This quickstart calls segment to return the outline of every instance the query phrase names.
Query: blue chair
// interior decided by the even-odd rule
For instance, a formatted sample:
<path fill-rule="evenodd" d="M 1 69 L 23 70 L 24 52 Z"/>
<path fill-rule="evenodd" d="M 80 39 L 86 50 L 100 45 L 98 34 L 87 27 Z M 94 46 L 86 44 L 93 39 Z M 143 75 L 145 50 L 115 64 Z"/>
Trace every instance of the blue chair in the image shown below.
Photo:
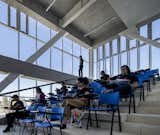
<path fill-rule="evenodd" d="M 115 93 L 104 94 L 100 94 L 99 97 L 99 106 L 97 107 L 92 107 L 88 108 L 88 116 L 87 125 L 86 129 L 88 129 L 89 123 L 91 120 L 91 111 L 96 111 L 94 112 L 103 111 L 112 111 L 112 117 L 111 124 L 110 135 L 112 135 L 113 127 L 114 119 L 114 115 L 117 110 L 118 112 L 118 117 L 119 127 L 119 131 L 121 131 L 122 130 L 121 125 L 121 120 L 119 106 L 119 101 L 120 99 L 119 92 L 115 92 Z M 104 107 L 102 106 L 106 105 L 104 106 L 108 105 L 111 107 L 106 108 L 108 107 Z M 98 127 L 98 120 L 96 117 L 96 121 Z"/>
<path fill-rule="evenodd" d="M 90 86 L 93 90 L 95 94 L 100 94 L 105 90 L 107 89 L 104 87 L 99 83 L 95 81 L 94 81 L 90 83 Z"/>
<path fill-rule="evenodd" d="M 34 104 L 29 106 L 28 107 L 26 110 L 28 113 L 28 117 L 23 119 L 21 119 L 18 121 L 22 124 L 24 124 L 22 132 L 22 135 L 23 135 L 24 131 L 28 124 L 30 124 L 32 126 L 35 120 L 35 118 L 34 120 L 35 116 L 34 113 L 31 112 L 37 110 L 38 107 L 37 104 Z M 20 127 L 19 133 L 20 135 L 21 129 Z M 32 131 L 33 131 L 33 130 L 32 129 Z"/>
<path fill-rule="evenodd" d="M 46 127 L 48 132 L 48 127 L 50 130 L 50 135 L 52 134 L 51 129 L 54 127 L 59 127 L 60 129 L 60 134 L 62 135 L 62 129 L 61 129 L 63 118 L 64 112 L 64 108 L 60 107 L 56 107 L 52 108 L 51 112 L 47 112 L 45 113 L 46 115 L 46 120 L 48 121 L 43 121 L 35 122 L 35 125 L 36 129 L 39 128 L 43 128 L 43 132 Z M 52 121 L 60 121 L 60 123 L 52 123 Z"/>
<path fill-rule="evenodd" d="M 143 75 L 139 74 L 137 76 L 138 80 L 138 84 L 137 88 L 141 89 L 140 90 L 140 102 L 143 97 L 143 102 L 145 99 L 145 94 L 143 80 Z"/>

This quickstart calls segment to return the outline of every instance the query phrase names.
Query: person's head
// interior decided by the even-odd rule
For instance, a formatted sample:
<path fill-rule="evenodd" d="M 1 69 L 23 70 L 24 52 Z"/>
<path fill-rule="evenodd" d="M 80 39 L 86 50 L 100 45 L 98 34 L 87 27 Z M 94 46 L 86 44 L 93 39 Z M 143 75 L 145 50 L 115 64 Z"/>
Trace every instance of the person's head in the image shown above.
<path fill-rule="evenodd" d="M 130 72 L 131 72 L 129 67 L 127 65 L 123 65 L 122 67 L 121 65 L 121 74 L 123 75 L 130 74 Z"/>
<path fill-rule="evenodd" d="M 79 58 L 82 59 L 82 56 L 80 54 Z"/>
<path fill-rule="evenodd" d="M 105 71 L 103 70 L 100 72 L 101 76 L 104 76 L 105 75 Z"/>
<path fill-rule="evenodd" d="M 65 86 L 65 82 L 63 80 L 61 84 L 63 86 Z"/>
<path fill-rule="evenodd" d="M 89 82 L 88 78 L 84 77 L 85 78 L 81 77 L 79 78 L 78 79 L 78 88 L 80 89 L 84 89 L 82 88 L 88 87 Z"/>
<path fill-rule="evenodd" d="M 14 95 L 10 98 L 12 98 L 12 100 L 17 101 L 19 100 L 19 96 L 18 95 Z"/>
<path fill-rule="evenodd" d="M 38 94 L 42 93 L 42 91 L 40 87 L 36 87 L 36 93 Z"/>
<path fill-rule="evenodd" d="M 108 74 L 104 74 L 101 78 L 102 81 L 106 81 L 106 82 L 110 81 L 110 76 Z"/>

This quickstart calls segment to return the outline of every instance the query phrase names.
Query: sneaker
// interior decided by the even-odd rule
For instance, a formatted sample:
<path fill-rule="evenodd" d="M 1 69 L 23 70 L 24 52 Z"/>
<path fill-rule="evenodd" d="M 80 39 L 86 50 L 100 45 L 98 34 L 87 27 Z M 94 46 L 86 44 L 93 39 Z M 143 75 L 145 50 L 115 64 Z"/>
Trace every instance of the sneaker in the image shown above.
<path fill-rule="evenodd" d="M 10 132 L 10 129 L 8 128 L 7 127 L 4 131 L 3 129 L 3 133 Z"/>

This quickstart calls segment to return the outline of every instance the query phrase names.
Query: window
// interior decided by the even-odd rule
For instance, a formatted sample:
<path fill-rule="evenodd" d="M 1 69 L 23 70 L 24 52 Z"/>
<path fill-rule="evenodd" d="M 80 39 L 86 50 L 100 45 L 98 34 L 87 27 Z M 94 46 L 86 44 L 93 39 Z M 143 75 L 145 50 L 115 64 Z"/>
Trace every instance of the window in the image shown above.
<path fill-rule="evenodd" d="M 105 45 L 105 56 L 108 57 L 110 56 L 110 44 L 108 43 L 106 44 Z"/>
<path fill-rule="evenodd" d="M 159 58 L 160 58 L 160 48 L 159 48 L 152 46 L 151 48 L 152 50 L 152 54 L 151 52 L 152 56 L 152 69 L 158 69 L 156 68 L 160 69 L 160 61 L 156 59 Z"/>
<path fill-rule="evenodd" d="M 50 68 L 50 49 L 48 49 L 45 53 L 40 56 L 37 61 L 38 65 L 42 66 L 43 67 Z M 37 45 L 38 49 L 42 47 L 42 46 L 45 44 L 41 42 L 37 42 Z"/>
<path fill-rule="evenodd" d="M 74 75 L 78 76 L 79 64 L 79 59 L 75 57 L 73 57 L 73 75 Z"/>
<path fill-rule="evenodd" d="M 132 48 L 136 47 L 136 39 L 132 39 L 134 40 L 130 40 L 129 43 L 129 47 Z"/>
<path fill-rule="evenodd" d="M 96 62 L 97 62 L 97 49 L 94 49 L 93 52 L 93 61 Z"/>
<path fill-rule="evenodd" d="M 98 48 L 98 60 L 102 59 L 103 57 L 103 47 L 101 46 L 99 47 Z"/>
<path fill-rule="evenodd" d="M 97 63 L 94 63 L 93 67 L 94 65 L 93 69 L 94 67 L 93 72 L 94 79 L 97 79 Z"/>
<path fill-rule="evenodd" d="M 120 51 L 122 51 L 126 50 L 126 37 L 122 36 L 120 38 Z"/>
<path fill-rule="evenodd" d="M 106 73 L 110 75 L 110 58 L 107 58 L 106 61 Z"/>
<path fill-rule="evenodd" d="M 116 56 L 113 56 L 113 65 L 112 70 L 113 68 L 113 75 L 118 75 L 119 68 L 118 67 L 118 55 L 114 55 Z"/>
<path fill-rule="evenodd" d="M 104 66 L 103 61 L 102 59 L 99 63 L 99 67 L 100 71 L 104 70 Z"/>
<path fill-rule="evenodd" d="M 28 31 L 29 35 L 30 35 L 34 37 L 36 37 L 36 20 L 31 17 L 28 17 Z"/>
<path fill-rule="evenodd" d="M 158 38 L 160 38 L 160 19 L 158 19 L 152 22 L 152 39 L 154 40 Z"/>
<path fill-rule="evenodd" d="M 46 26 L 43 24 L 39 22 L 37 22 L 37 38 L 43 41 L 48 42 L 50 38 L 50 29 Z"/>
<path fill-rule="evenodd" d="M 73 55 L 79 57 L 80 55 L 80 45 L 76 44 L 78 43 L 73 43 Z"/>
<path fill-rule="evenodd" d="M 49 92 L 50 94 L 51 90 L 51 86 L 49 85 L 47 86 L 41 87 L 41 88 L 45 95 L 48 95 Z M 37 81 L 37 86 L 42 85 L 48 84 L 48 82 L 41 81 Z"/>
<path fill-rule="evenodd" d="M 25 13 L 21 12 L 20 15 L 20 30 L 24 32 L 26 32 L 26 27 L 27 23 L 26 25 L 26 19 L 27 17 Z"/>
<path fill-rule="evenodd" d="M 0 2 L 0 21 L 5 24 L 8 24 L 8 5 L 5 3 L 1 1 Z"/>
<path fill-rule="evenodd" d="M 26 78 L 22 78 L 21 76 L 20 81 L 20 89 L 22 89 L 36 86 L 36 81 L 31 79 Z M 34 98 L 32 97 L 36 95 L 34 95 L 35 91 L 34 93 L 35 89 L 31 89 L 29 90 L 20 92 L 20 96 L 24 97 L 25 98 L 26 97 L 27 98 L 31 97 Z"/>
<path fill-rule="evenodd" d="M 137 69 L 137 48 L 135 49 L 130 50 L 130 67 L 131 71 L 136 71 Z"/>
<path fill-rule="evenodd" d="M 57 48 L 62 49 L 62 38 L 60 38 L 55 44 L 56 45 L 52 45 Z"/>
<path fill-rule="evenodd" d="M 53 47 L 52 50 L 52 69 L 59 71 L 62 71 L 62 51 L 59 50 Z"/>
<path fill-rule="evenodd" d="M 17 26 L 17 11 L 14 7 L 10 7 L 10 24 L 11 26 L 16 28 Z"/>
<path fill-rule="evenodd" d="M 11 57 L 17 59 L 18 59 L 18 32 L 10 28 L 0 24 L 0 42 L 1 40 L 0 49 L 0 54 L 6 56 Z M 8 35 L 9 33 L 9 37 Z"/>
<path fill-rule="evenodd" d="M 149 45 L 144 45 L 146 46 L 140 47 L 140 69 L 145 69 L 149 68 Z"/>
<path fill-rule="evenodd" d="M 69 39 L 65 37 L 63 37 L 63 50 L 71 54 L 72 54 L 72 40 Z"/>
<path fill-rule="evenodd" d="M 125 53 L 121 53 L 121 67 L 123 65 L 127 65 L 127 52 L 123 52 Z"/>
<path fill-rule="evenodd" d="M 24 60 L 26 60 L 35 53 L 36 49 L 36 40 L 24 34 L 20 33 L 20 60 L 26 61 Z"/>
<path fill-rule="evenodd" d="M 140 35 L 146 38 L 148 38 L 148 25 L 143 25 L 145 26 L 140 27 Z M 141 42 L 140 40 L 140 44 L 143 44 L 142 40 Z"/>
<path fill-rule="evenodd" d="M 89 61 L 89 50 L 83 47 L 81 47 L 81 54 L 83 58 L 85 61 Z"/>
<path fill-rule="evenodd" d="M 117 39 L 116 39 L 112 41 L 112 54 L 114 54 L 118 53 L 118 44 Z"/>
<path fill-rule="evenodd" d="M 18 90 L 18 79 L 15 80 L 5 88 L 2 92 L 3 93 L 10 92 L 16 90 Z M 15 93 L 14 92 L 14 94 L 15 94 Z"/>
<path fill-rule="evenodd" d="M 88 62 L 84 62 L 83 75 L 83 76 L 88 77 L 89 75 L 89 63 Z"/>
<path fill-rule="evenodd" d="M 72 56 L 66 53 L 63 53 L 63 72 L 70 74 L 72 74 Z"/>

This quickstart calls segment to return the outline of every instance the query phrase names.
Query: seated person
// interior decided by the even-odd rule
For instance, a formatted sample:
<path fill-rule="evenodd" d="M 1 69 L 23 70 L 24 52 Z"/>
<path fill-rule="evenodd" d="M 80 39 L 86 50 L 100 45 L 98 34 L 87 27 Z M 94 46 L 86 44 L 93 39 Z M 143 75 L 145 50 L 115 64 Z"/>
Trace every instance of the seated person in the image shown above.
<path fill-rule="evenodd" d="M 103 69 L 100 73 L 100 79 L 102 79 L 106 74 L 104 70 Z"/>
<path fill-rule="evenodd" d="M 23 102 L 20 100 L 18 95 L 13 95 L 12 98 L 10 109 L 15 111 L 12 113 L 10 113 L 6 114 L 7 124 L 7 126 L 5 130 L 2 131 L 4 132 L 8 132 L 11 130 L 9 129 L 13 127 L 13 125 L 15 118 L 19 118 L 18 119 L 26 117 L 27 115 L 25 111 L 22 110 L 25 109 Z"/>
<path fill-rule="evenodd" d="M 62 82 L 61 86 L 62 84 L 62 86 L 59 91 L 59 94 L 65 96 L 66 96 L 66 95 L 68 92 L 67 85 L 66 87 L 65 82 Z"/>
<path fill-rule="evenodd" d="M 70 120 L 71 115 L 71 111 L 72 109 L 81 107 L 89 105 L 88 104 L 88 99 L 84 96 L 93 92 L 91 90 L 89 87 L 89 81 L 86 77 L 84 78 L 80 77 L 79 79 L 78 77 L 78 88 L 77 92 L 73 97 L 69 99 L 65 99 L 63 104 L 64 108 L 64 119 L 62 129 L 66 128 L 67 120 Z"/>
<path fill-rule="evenodd" d="M 46 104 L 45 95 L 42 91 L 40 87 L 36 87 L 36 96 L 35 103 L 38 103 L 44 105 Z"/>

